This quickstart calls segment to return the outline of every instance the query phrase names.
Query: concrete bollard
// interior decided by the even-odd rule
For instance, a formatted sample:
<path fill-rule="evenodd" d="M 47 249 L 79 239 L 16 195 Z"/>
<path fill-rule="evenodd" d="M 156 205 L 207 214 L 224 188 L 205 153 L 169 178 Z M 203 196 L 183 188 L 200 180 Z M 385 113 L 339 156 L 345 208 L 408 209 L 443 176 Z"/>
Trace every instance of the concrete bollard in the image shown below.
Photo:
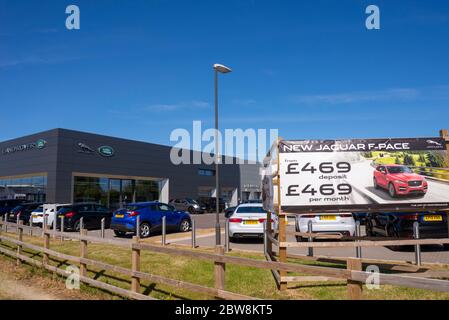
<path fill-rule="evenodd" d="M 191 230 L 192 234 L 192 237 L 191 242 L 192 248 L 196 248 L 196 228 L 195 221 L 192 217 L 191 219 L 192 227 L 191 225 L 192 232 Z"/>
<path fill-rule="evenodd" d="M 63 236 L 62 232 L 63 233 L 65 228 L 63 227 L 65 227 L 64 222 L 64 216 L 61 217 L 61 221 L 60 230 L 61 236 L 60 240 L 62 241 L 63 240 Z"/>
<path fill-rule="evenodd" d="M 263 245 L 264 255 L 267 255 L 268 251 L 267 252 L 268 244 L 268 233 L 267 226 L 267 222 L 266 219 L 263 223 Z"/>
<path fill-rule="evenodd" d="M 229 232 L 229 219 L 227 218 L 225 222 L 225 251 L 227 254 L 230 250 Z"/>
<path fill-rule="evenodd" d="M 166 216 L 163 216 L 162 219 L 162 245 L 165 246 L 166 244 Z"/>
<path fill-rule="evenodd" d="M 361 230 L 360 221 L 356 221 L 355 228 L 355 236 L 357 237 L 361 237 Z M 362 258 L 362 249 L 359 245 L 357 248 L 356 246 L 356 257 L 358 258 Z M 361 241 L 357 239 L 356 242 L 360 242 Z"/>
<path fill-rule="evenodd" d="M 312 233 L 313 231 L 313 225 L 311 220 L 309 220 L 308 223 L 308 233 Z M 309 247 L 308 250 L 308 256 L 313 257 L 314 253 L 313 251 L 313 247 Z M 308 242 L 313 242 L 313 237 L 311 236 L 308 237 Z"/>
<path fill-rule="evenodd" d="M 80 220 L 80 233 L 81 235 L 83 228 L 84 230 L 84 217 L 81 217 Z"/>
<path fill-rule="evenodd" d="M 29 227 L 29 236 L 32 236 L 33 234 L 33 217 L 31 214 L 29 222 L 30 229 Z"/>
<path fill-rule="evenodd" d="M 140 238 L 140 215 L 137 215 L 136 218 L 136 236 L 139 240 Z"/>
<path fill-rule="evenodd" d="M 57 221 L 56 214 L 55 212 L 53 219 L 53 232 L 54 230 L 53 238 L 56 238 L 57 226 Z M 46 225 L 47 227 L 47 223 L 46 221 Z"/>
<path fill-rule="evenodd" d="M 102 218 L 101 221 L 101 238 L 103 238 L 104 240 L 105 236 L 105 218 Z"/>
<path fill-rule="evenodd" d="M 416 244 L 415 247 L 415 261 L 416 265 L 421 266 L 421 249 L 419 244 Z M 420 238 L 419 231 L 419 222 L 415 221 L 413 224 L 413 233 L 414 239 L 418 239 Z"/>

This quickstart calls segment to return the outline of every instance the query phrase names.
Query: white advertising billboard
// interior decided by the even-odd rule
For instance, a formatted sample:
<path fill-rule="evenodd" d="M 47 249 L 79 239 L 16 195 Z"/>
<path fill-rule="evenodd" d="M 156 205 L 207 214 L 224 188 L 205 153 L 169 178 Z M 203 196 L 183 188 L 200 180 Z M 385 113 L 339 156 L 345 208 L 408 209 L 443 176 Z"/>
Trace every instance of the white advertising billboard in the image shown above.
<path fill-rule="evenodd" d="M 444 170 L 448 165 L 444 138 L 415 138 L 410 139 L 319 140 L 281 141 L 279 145 L 281 196 L 282 210 L 286 212 L 319 212 L 388 210 L 437 209 L 449 209 L 449 171 Z"/>

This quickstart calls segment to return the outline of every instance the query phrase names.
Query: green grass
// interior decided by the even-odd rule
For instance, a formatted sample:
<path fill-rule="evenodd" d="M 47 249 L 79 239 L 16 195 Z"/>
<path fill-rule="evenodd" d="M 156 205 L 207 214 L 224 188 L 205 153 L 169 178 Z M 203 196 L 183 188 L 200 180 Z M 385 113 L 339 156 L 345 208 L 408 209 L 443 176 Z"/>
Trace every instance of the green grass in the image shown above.
<path fill-rule="evenodd" d="M 345 281 L 333 282 L 290 284 L 288 290 L 283 292 L 278 291 L 270 270 L 226 264 L 226 290 L 233 292 L 265 299 L 347 299 Z M 142 251 L 141 256 L 141 271 L 211 287 L 214 285 L 213 263 L 196 259 Z M 380 290 L 364 290 L 364 297 L 368 299 L 449 299 L 449 294 L 416 289 L 387 286 L 382 286 Z M 131 250 L 123 248 L 89 243 L 88 248 L 88 258 L 127 268 L 131 268 Z M 211 296 L 169 286 L 142 281 L 142 292 L 150 295 L 159 299 L 214 299 Z M 88 273 L 89 277 L 126 289 L 130 289 L 130 278 L 120 274 L 89 267 Z M 79 243 L 75 241 L 62 241 L 51 239 L 51 249 L 60 252 L 75 256 L 79 255 Z M 345 264 L 326 263 L 308 260 L 290 259 L 289 262 L 303 264 L 345 268 Z M 258 254 L 240 253 L 233 252 L 229 255 L 265 260 L 263 256 Z M 24 237 L 25 241 L 42 246 L 43 239 L 39 237 Z M 52 259 L 51 264 L 64 268 L 70 263 Z M 82 290 L 96 290 L 87 286 L 82 286 Z M 28 255 L 33 254 L 32 250 L 24 250 Z M 41 260 L 41 255 L 33 257 Z M 8 235 L 14 237 L 13 233 Z"/>

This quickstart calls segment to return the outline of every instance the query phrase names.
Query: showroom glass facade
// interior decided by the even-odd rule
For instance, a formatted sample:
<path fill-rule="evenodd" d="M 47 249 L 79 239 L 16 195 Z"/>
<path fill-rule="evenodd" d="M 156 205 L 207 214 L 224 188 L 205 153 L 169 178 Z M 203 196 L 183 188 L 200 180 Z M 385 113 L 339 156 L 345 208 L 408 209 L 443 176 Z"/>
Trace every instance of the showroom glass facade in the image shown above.
<path fill-rule="evenodd" d="M 74 179 L 73 198 L 74 202 L 94 202 L 102 204 L 113 210 L 120 208 L 126 203 L 158 200 L 159 198 L 160 183 L 158 181 L 150 180 L 126 179 L 122 179 L 98 177 L 93 177 L 75 176 Z"/>
<path fill-rule="evenodd" d="M 34 176 L 18 177 L 14 177 L 0 178 L 0 199 L 23 199 L 28 201 L 45 202 L 46 200 L 47 176 L 43 175 L 36 175 Z"/>

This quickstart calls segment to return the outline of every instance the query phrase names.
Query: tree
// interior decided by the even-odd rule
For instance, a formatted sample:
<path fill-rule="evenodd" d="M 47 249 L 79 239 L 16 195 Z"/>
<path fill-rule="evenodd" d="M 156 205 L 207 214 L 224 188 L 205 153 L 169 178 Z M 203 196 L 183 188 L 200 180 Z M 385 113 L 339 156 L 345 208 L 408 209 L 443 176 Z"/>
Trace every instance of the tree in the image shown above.
<path fill-rule="evenodd" d="M 413 157 L 414 156 L 408 155 L 410 154 L 405 154 L 404 157 L 403 161 L 404 165 L 416 166 L 415 165 L 415 161 Z"/>
<path fill-rule="evenodd" d="M 432 167 L 438 167 L 442 168 L 447 167 L 447 163 L 445 158 L 441 153 L 431 152 L 427 154 L 427 160 L 426 162 L 427 166 Z"/>

